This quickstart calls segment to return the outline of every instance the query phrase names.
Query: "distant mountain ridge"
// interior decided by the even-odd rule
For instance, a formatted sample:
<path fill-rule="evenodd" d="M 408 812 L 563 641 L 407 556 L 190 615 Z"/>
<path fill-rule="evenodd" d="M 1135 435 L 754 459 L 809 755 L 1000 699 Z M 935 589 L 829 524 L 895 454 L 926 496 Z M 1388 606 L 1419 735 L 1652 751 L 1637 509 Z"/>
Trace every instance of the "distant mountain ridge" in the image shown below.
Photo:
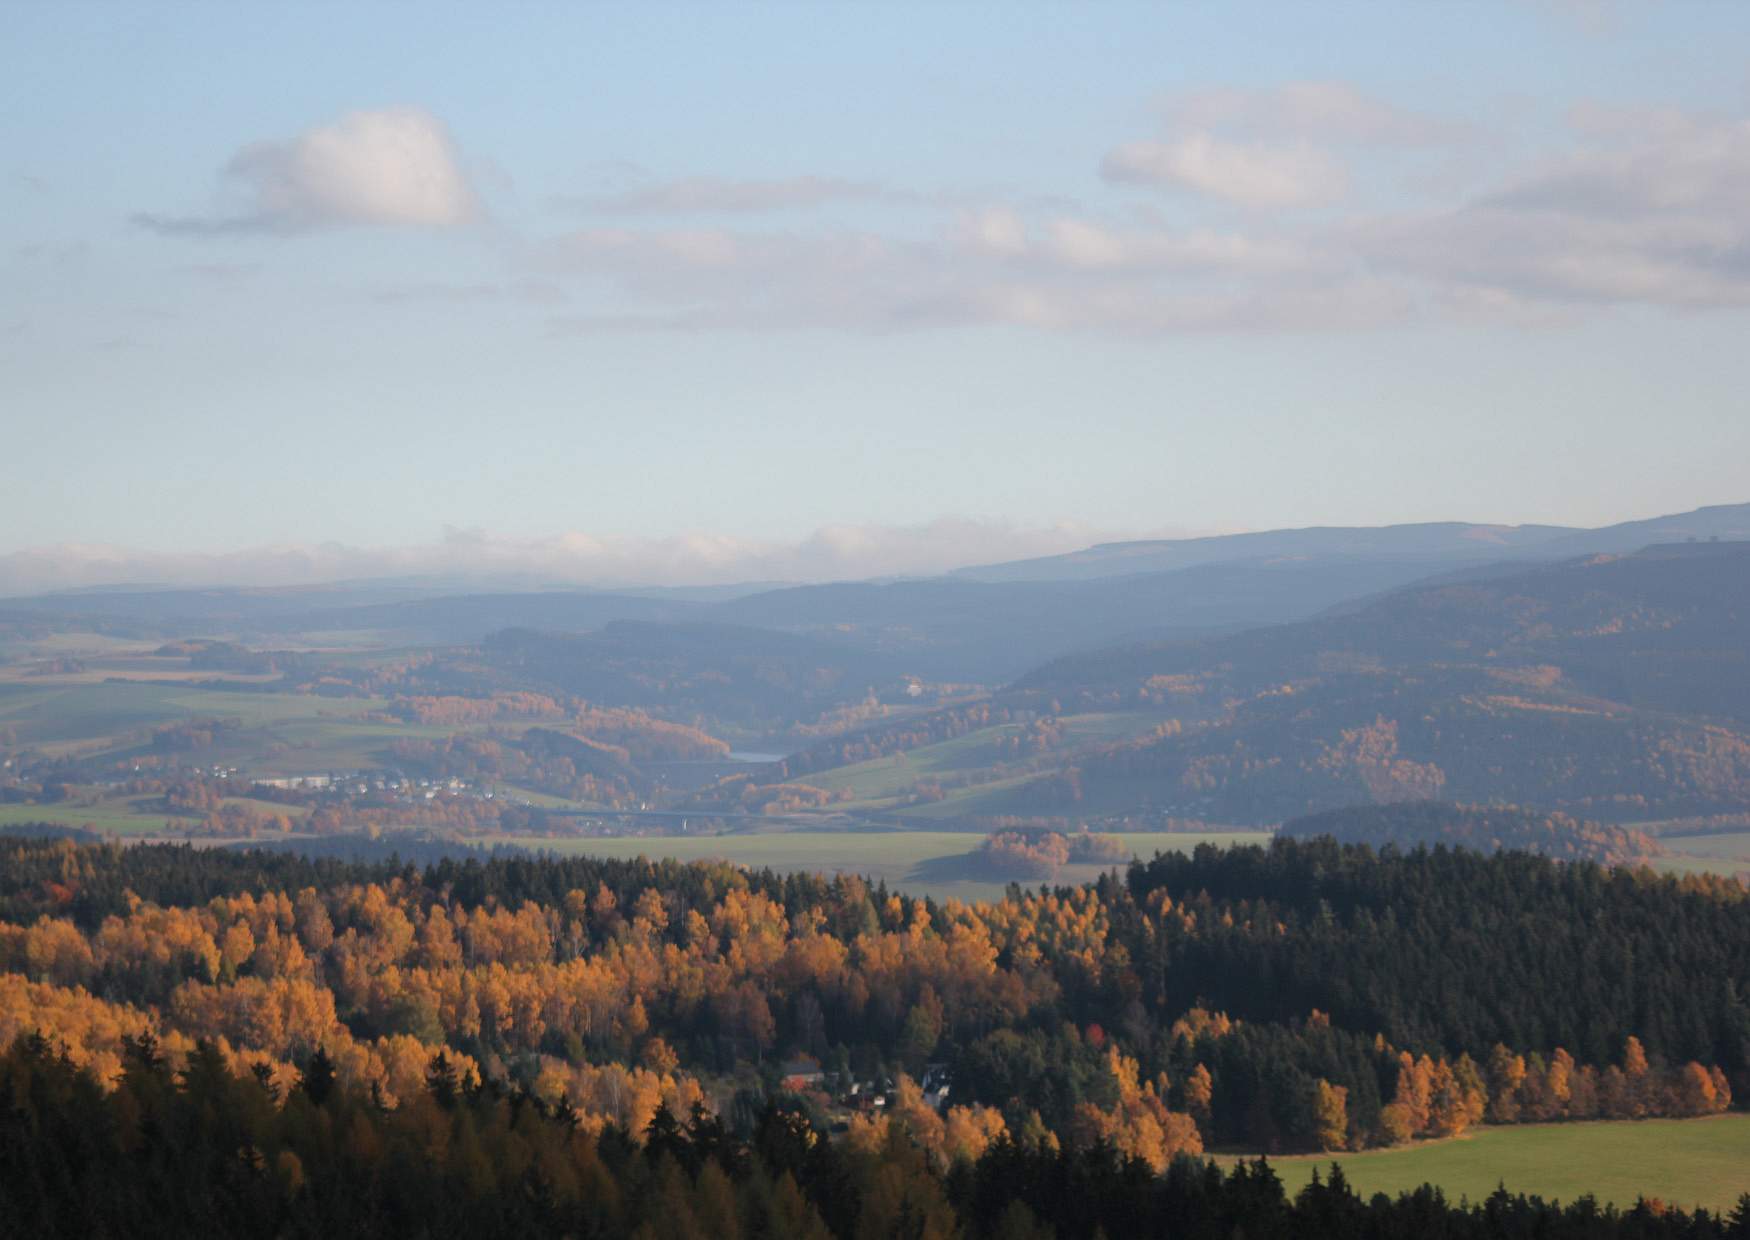
<path fill-rule="evenodd" d="M 1420 565 L 1518 559 L 1559 559 L 1595 551 L 1629 551 L 1653 543 L 1713 538 L 1750 539 L 1750 503 L 1717 506 L 1592 529 L 1547 525 L 1507 525 L 1454 522 L 1405 524 L 1377 527 L 1310 527 L 1169 540 L 1150 540 L 1102 544 L 1062 555 L 962 568 L 950 576 L 982 581 L 1072 580 L 1147 573 L 1216 562 L 1293 557 L 1314 560 L 1353 558 L 1403 559 Z"/>
<path fill-rule="evenodd" d="M 135 624 L 139 636 L 215 636 L 272 649 L 299 633 L 367 633 L 394 645 L 468 645 L 506 628 L 581 635 L 620 622 L 726 625 L 777 631 L 859 650 L 898 673 L 941 683 L 1002 684 L 1062 656 L 1148 640 L 1181 641 L 1312 619 L 1334 611 L 1355 611 L 1379 596 L 1415 583 L 1494 578 L 1522 566 L 1693 538 L 1750 538 L 1750 503 L 1582 530 L 1559 526 L 1446 523 L 1269 531 L 1179 540 L 1103 544 L 1063 556 L 970 568 L 940 577 L 788 586 L 610 591 L 574 588 L 463 591 L 430 583 L 360 582 L 290 589 L 87 591 L 0 602 L 0 634 L 41 634 L 75 626 Z"/>

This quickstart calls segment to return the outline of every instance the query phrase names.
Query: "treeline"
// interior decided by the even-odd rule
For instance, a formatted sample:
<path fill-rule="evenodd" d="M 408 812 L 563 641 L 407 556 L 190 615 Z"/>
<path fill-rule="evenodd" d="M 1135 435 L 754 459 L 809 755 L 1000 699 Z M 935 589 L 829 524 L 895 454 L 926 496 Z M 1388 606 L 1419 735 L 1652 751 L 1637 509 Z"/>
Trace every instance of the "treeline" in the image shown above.
<path fill-rule="evenodd" d="M 789 813 L 820 808 L 852 799 L 848 788 L 829 790 L 802 782 L 763 782 L 748 773 L 737 773 L 701 790 L 689 799 L 688 805 L 705 809 L 728 809 L 745 813 Z"/>
<path fill-rule="evenodd" d="M 179 754 L 209 749 L 226 737 L 233 737 L 244 729 L 243 720 L 236 718 L 209 718 L 193 719 L 152 727 L 145 736 L 146 747 L 154 754 Z"/>
<path fill-rule="evenodd" d="M 1004 814 L 1000 815 L 972 815 L 936 820 L 946 829 L 976 830 L 987 834 L 1010 831 L 1029 832 L 1052 831 L 1067 835 L 1079 830 L 1091 829 L 1096 825 L 1121 832 L 1142 831 L 1161 833 L 1216 833 L 1233 831 L 1231 825 L 1199 819 L 1157 815 L 1050 816 L 1034 814 Z"/>
<path fill-rule="evenodd" d="M 1080 832 L 1066 834 L 1050 831 L 1016 831 L 992 832 L 981 844 L 977 854 L 981 865 L 993 875 L 1030 880 L 1054 879 L 1063 866 L 1072 862 L 1089 863 L 1125 864 L 1133 858 L 1131 848 L 1120 837 Z"/>
<path fill-rule="evenodd" d="M 1653 837 L 1641 830 L 1579 820 L 1558 812 L 1548 813 L 1509 806 L 1469 806 L 1433 801 L 1423 801 L 1346 808 L 1297 818 L 1282 825 L 1282 836 L 1303 839 L 1329 836 L 1341 842 L 1406 849 L 1443 844 L 1485 853 L 1507 850 L 1525 851 L 1564 860 L 1590 860 L 1609 865 L 1631 864 L 1660 855 L 1665 851 Z"/>
<path fill-rule="evenodd" d="M 1040 720 L 1035 711 L 1018 709 L 987 701 L 944 708 L 819 742 L 771 765 L 759 776 L 761 782 L 789 782 L 812 773 L 892 755 L 946 741 L 1000 724 L 1021 723 L 1028 725 L 1026 747 L 1018 740 L 1014 752 L 1040 752 L 1056 743 L 1058 732 L 1053 722 Z"/>
<path fill-rule="evenodd" d="M 1460 1136 L 1475 1124 L 1706 1116 L 1730 1108 L 1734 1095 L 1722 1069 L 1693 1062 L 1652 1066 L 1637 1038 L 1626 1040 L 1617 1063 L 1579 1065 L 1567 1050 L 1522 1055 L 1498 1044 L 1480 1063 L 1464 1052 L 1454 1057 L 1399 1051 L 1378 1035 L 1368 1039 L 1333 1027 L 1322 1012 L 1293 1024 L 1255 1025 L 1198 1009 L 1174 1024 L 1169 1101 L 1190 1111 L 1211 1144 L 1267 1150 L 1314 1148 L 1332 1151 Z"/>
<path fill-rule="evenodd" d="M 448 695 L 399 695 L 392 699 L 383 713 L 386 718 L 429 726 L 452 726 L 482 723 L 503 719 L 533 719 L 562 717 L 566 708 L 551 696 L 535 693 L 506 691 L 479 697 Z"/>
<path fill-rule="evenodd" d="M 191 670 L 230 672 L 236 674 L 262 676 L 285 675 L 291 677 L 305 675 L 321 665 L 320 657 L 306 652 L 253 650 L 236 643 L 213 639 L 189 638 L 168 641 L 151 652 L 157 657 L 185 657 Z"/>
<path fill-rule="evenodd" d="M 1336 1168 L 1291 1199 L 1263 1160 L 1228 1170 L 1182 1158 L 1160 1173 L 1101 1144 L 1081 1149 L 1004 1137 L 946 1169 L 936 1166 L 896 1125 L 876 1140 L 823 1140 L 800 1112 L 769 1105 L 744 1126 L 732 1127 L 698 1107 L 680 1119 L 665 1106 L 640 1131 L 583 1129 L 564 1101 L 460 1073 L 446 1055 L 425 1065 L 423 1087 L 394 1105 L 337 1081 L 320 1055 L 290 1082 L 231 1069 L 210 1046 L 200 1046 L 174 1071 L 149 1038 L 130 1039 L 120 1079 L 110 1092 L 40 1038 L 28 1037 L 0 1056 L 0 1211 L 21 1234 L 73 1237 L 155 1235 L 547 1235 L 699 1238 L 972 1237 L 1036 1240 L 1057 1236 L 1162 1234 L 1197 1240 L 1319 1240 L 1324 1237 L 1503 1237 L 1737 1240 L 1750 1236 L 1750 1196 L 1725 1217 L 1644 1200 L 1625 1213 L 1585 1198 L 1564 1206 L 1499 1191 L 1481 1203 L 1456 1207 L 1434 1189 L 1362 1201 Z"/>

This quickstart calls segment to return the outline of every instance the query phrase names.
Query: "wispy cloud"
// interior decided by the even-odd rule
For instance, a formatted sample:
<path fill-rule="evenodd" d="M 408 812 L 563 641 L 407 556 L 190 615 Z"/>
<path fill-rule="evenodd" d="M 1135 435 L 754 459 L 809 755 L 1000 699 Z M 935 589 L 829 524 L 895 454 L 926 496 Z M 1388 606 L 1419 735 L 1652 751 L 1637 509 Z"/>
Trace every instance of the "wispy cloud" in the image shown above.
<path fill-rule="evenodd" d="M 1586 109 L 1573 116 L 1580 147 L 1524 168 L 1457 210 L 1404 214 L 1356 223 L 1351 243 L 1376 263 L 1443 290 L 1519 303 L 1640 304 L 1685 309 L 1750 306 L 1750 120 L 1663 110 Z"/>
<path fill-rule="evenodd" d="M 569 296 L 563 288 L 549 281 L 524 280 L 508 282 L 449 283 L 433 281 L 378 287 L 368 294 L 372 301 L 384 305 L 427 304 L 472 305 L 502 303 L 548 306 L 565 302 Z"/>
<path fill-rule="evenodd" d="M 1329 329 L 1400 312 L 1403 298 L 1368 282 L 1340 256 L 1327 255 L 1290 236 L 1259 236 L 1236 230 L 1119 226 L 1077 215 L 1028 216 L 1007 206 L 962 213 L 934 238 L 904 241 L 868 232 L 799 233 L 774 231 L 585 229 L 555 240 L 539 261 L 544 271 L 581 285 L 579 310 L 551 323 L 560 334 L 631 330 L 818 329 L 901 331 L 931 327 L 988 324 L 1127 333 L 1278 328 Z"/>
<path fill-rule="evenodd" d="M 226 189 L 239 202 L 232 210 L 190 215 L 139 213 L 132 218 L 138 226 L 166 235 L 201 238 L 243 234 L 294 234 L 326 227 L 356 225 L 450 227 L 470 222 L 481 214 L 481 205 L 461 167 L 454 144 L 445 126 L 430 113 L 412 106 L 353 112 L 288 140 L 256 142 L 236 152 L 222 170 Z"/>
<path fill-rule="evenodd" d="M 1333 84 L 1304 84 L 1267 92 L 1212 92 L 1180 99 L 1180 115 L 1221 124 L 1244 137 L 1195 136 L 1116 148 L 1104 162 L 1106 179 L 1180 188 L 1207 201 L 1194 227 L 1161 207 L 1125 215 L 1000 200 L 947 213 L 931 235 L 801 222 L 787 228 L 642 220 L 577 229 L 537 247 L 532 268 L 577 290 L 574 311 L 549 321 L 554 333 L 818 329 L 885 332 L 986 324 L 1111 334 L 1345 330 L 1446 319 L 1555 323 L 1588 306 L 1640 305 L 1689 310 L 1750 304 L 1750 121 L 1670 110 L 1575 110 L 1566 150 L 1501 170 L 1478 192 L 1452 185 L 1396 194 L 1388 210 L 1369 202 L 1336 153 L 1377 146 L 1430 152 L 1470 141 L 1466 127 L 1394 108 Z"/>
<path fill-rule="evenodd" d="M 1427 112 L 1407 108 L 1365 94 L 1349 83 L 1334 81 L 1300 81 L 1262 89 L 1214 88 L 1172 96 L 1161 107 L 1170 127 L 1181 132 L 1216 132 L 1263 141 L 1296 140 L 1323 144 L 1400 147 L 1438 146 L 1466 140 L 1475 135 L 1472 126 Z"/>
<path fill-rule="evenodd" d="M 13 251 L 14 260 L 25 265 L 64 274 L 88 266 L 92 256 L 92 247 L 85 241 L 64 242 L 34 242 L 16 246 Z"/>
<path fill-rule="evenodd" d="M 772 179 L 745 179 L 703 176 L 666 180 L 601 194 L 565 196 L 557 200 L 560 206 L 585 214 L 611 215 L 740 214 L 811 208 L 846 202 L 916 202 L 923 196 L 892 189 L 871 181 L 805 175 Z"/>
<path fill-rule="evenodd" d="M 206 284 L 225 289 L 236 289 L 253 282 L 260 275 L 261 264 L 250 263 L 204 262 L 181 265 L 178 269 L 182 274 Z"/>
<path fill-rule="evenodd" d="M 1349 177 L 1341 161 L 1328 152 L 1305 143 L 1282 146 L 1236 142 L 1201 132 L 1163 142 L 1144 141 L 1119 146 L 1103 159 L 1100 170 L 1107 181 L 1172 187 L 1192 191 L 1246 207 L 1265 208 L 1321 206 L 1345 196 Z"/>
<path fill-rule="evenodd" d="M 547 325 L 555 336 L 616 331 L 906 331 L 988 324 L 1114 334 L 1344 330 L 1452 316 L 1548 322 L 1587 306 L 1634 304 L 1687 309 L 1750 304 L 1750 121 L 1671 110 L 1576 110 L 1565 149 L 1500 169 L 1479 192 L 1453 182 L 1399 179 L 1389 200 L 1375 197 L 1381 167 L 1413 167 L 1476 146 L 1474 127 L 1372 97 L 1343 82 L 1297 82 L 1261 90 L 1214 89 L 1178 95 L 1161 106 L 1162 133 L 1111 147 L 1098 167 L 1105 184 L 1162 190 L 1160 195 L 1090 194 L 1087 206 L 998 194 L 980 202 L 898 188 L 877 179 L 821 176 L 652 178 L 641 169 L 618 170 L 619 188 L 570 201 L 585 226 L 507 247 L 508 265 L 485 275 L 432 272 L 365 291 L 380 305 L 504 303 L 554 308 Z M 286 141 L 251 144 L 229 161 L 224 178 L 241 203 L 232 211 L 185 217 L 142 216 L 144 226 L 172 234 L 287 233 L 347 224 L 452 227 L 483 214 L 443 124 L 416 108 L 355 112 Z M 831 209 L 842 204 L 905 205 L 907 213 L 858 212 L 854 228 Z M 215 284 L 247 280 L 247 269 L 205 264 L 198 270 Z"/>
<path fill-rule="evenodd" d="M 1348 195 L 1351 177 L 1344 153 L 1371 148 L 1419 149 L 1451 145 L 1469 136 L 1468 126 L 1376 99 L 1343 82 L 1302 81 L 1265 89 L 1214 88 L 1172 96 L 1160 106 L 1166 132 L 1159 137 L 1128 142 L 1113 149 L 1101 160 L 1101 175 L 1110 183 L 1144 185 L 1193 193 L 1254 210 L 1330 205 Z"/>

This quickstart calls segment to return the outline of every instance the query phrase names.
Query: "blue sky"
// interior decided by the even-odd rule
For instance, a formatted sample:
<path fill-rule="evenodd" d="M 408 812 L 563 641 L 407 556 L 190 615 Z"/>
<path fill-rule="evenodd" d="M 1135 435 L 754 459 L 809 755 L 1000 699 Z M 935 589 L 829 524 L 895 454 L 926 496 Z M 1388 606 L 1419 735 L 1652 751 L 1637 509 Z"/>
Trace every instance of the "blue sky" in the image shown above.
<path fill-rule="evenodd" d="M 0 64 L 0 590 L 129 578 L 287 580 L 396 571 L 517 570 L 568 580 L 665 581 L 917 571 L 1152 532 L 1460 518 L 1590 524 L 1748 498 L 1750 349 L 1750 6 L 1729 4 L 1149 5 L 123 6 L 7 5 Z"/>

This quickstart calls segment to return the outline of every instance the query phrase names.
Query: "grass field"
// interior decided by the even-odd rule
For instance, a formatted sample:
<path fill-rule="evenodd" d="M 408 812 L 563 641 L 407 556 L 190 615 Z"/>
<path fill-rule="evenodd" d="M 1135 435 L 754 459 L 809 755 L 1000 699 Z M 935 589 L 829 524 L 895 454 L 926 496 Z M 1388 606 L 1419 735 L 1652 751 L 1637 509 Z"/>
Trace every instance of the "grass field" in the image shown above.
<path fill-rule="evenodd" d="M 28 661 L 58 657 L 101 658 L 132 655 L 150 651 L 162 643 L 157 639 L 126 638 L 89 632 L 68 632 L 15 638 L 0 643 L 0 649 L 11 657 Z"/>
<path fill-rule="evenodd" d="M 978 846 L 980 838 L 970 833 L 930 831 L 866 832 L 789 831 L 760 834 L 734 834 L 709 837 L 637 837 L 554 840 L 540 837 L 518 837 L 508 841 L 564 854 L 622 858 L 673 858 L 684 861 L 719 859 L 788 872 L 849 872 L 887 881 L 889 886 L 939 899 L 986 900 L 1002 896 L 1005 882 L 961 876 L 956 860 Z M 1201 843 L 1229 844 L 1260 841 L 1268 837 L 1254 832 L 1223 833 L 1154 833 L 1123 836 L 1137 854 L 1146 858 L 1158 851 L 1187 851 Z M 1106 868 L 1098 865 L 1065 866 L 1057 881 L 1065 884 L 1090 881 Z"/>
<path fill-rule="evenodd" d="M 146 728 L 196 718 L 240 719 L 244 731 L 222 734 L 217 744 L 189 756 L 196 762 L 238 766 L 248 774 L 269 777 L 381 766 L 383 753 L 396 738 L 446 736 L 449 730 L 362 720 L 359 716 L 382 709 L 386 703 L 378 698 L 333 698 L 302 694 L 223 690 L 139 681 L 87 682 L 64 677 L 0 683 L 0 724 L 23 741 L 55 754 L 129 753 Z"/>
<path fill-rule="evenodd" d="M 944 800 L 894 811 L 909 819 L 920 819 L 975 816 L 1020 815 L 1069 812 L 1063 807 L 1041 809 L 1033 792 L 1025 790 L 1038 774 L 1024 774 L 1001 780 L 950 790 Z M 1101 780 L 1083 799 L 1075 804 L 1073 812 L 1082 815 L 1127 814 L 1155 806 L 1161 790 L 1157 782 L 1144 778 Z"/>
<path fill-rule="evenodd" d="M 1030 774 L 1023 774 L 985 784 L 950 790 L 944 800 L 925 803 L 895 811 L 904 818 L 926 822 L 970 815 L 1041 812 L 1036 803 L 1015 794 L 1038 776 Z"/>
<path fill-rule="evenodd" d="M 1661 836 L 1659 842 L 1672 851 L 1672 855 L 1655 859 L 1654 866 L 1660 870 L 1673 873 L 1704 872 L 1730 875 L 1750 871 L 1750 830 L 1717 834 Z"/>
<path fill-rule="evenodd" d="M 196 718 L 240 719 L 247 728 L 304 726 L 307 730 L 345 723 L 351 717 L 384 707 L 381 699 L 361 698 L 334 699 L 309 695 L 221 690 L 137 681 L 90 682 L 50 677 L 40 681 L 0 682 L 0 726 L 10 727 L 21 741 L 38 745 L 77 741 L 99 747 L 118 742 L 123 734 L 144 727 Z"/>
<path fill-rule="evenodd" d="M 1002 742 L 1024 730 L 1020 725 L 1004 724 L 890 756 L 810 774 L 802 781 L 834 791 L 849 790 L 856 808 L 879 808 L 920 780 L 955 775 L 1017 760 L 1018 755 L 1005 749 Z M 1158 715 L 1135 712 L 1107 712 L 1062 717 L 1065 745 L 1071 748 L 1118 740 L 1144 732 L 1161 721 Z M 961 808 L 967 802 L 1026 782 L 1031 776 L 954 790 L 944 804 L 953 806 L 934 815 L 975 811 Z M 908 816 L 929 817 L 928 807 L 907 811 Z"/>
<path fill-rule="evenodd" d="M 0 826 L 43 822 L 75 827 L 89 827 L 101 832 L 129 835 L 159 834 L 167 824 L 191 824 L 196 820 L 166 814 L 143 812 L 139 802 L 157 799 L 147 797 L 130 799 L 116 798 L 89 804 L 58 803 L 45 805 L 14 804 L 0 806 Z"/>
<path fill-rule="evenodd" d="M 1352 1186 L 1365 1197 L 1379 1191 L 1393 1195 L 1429 1182 L 1441 1187 L 1449 1198 L 1478 1202 L 1504 1183 L 1508 1190 L 1569 1202 L 1587 1193 L 1626 1209 L 1643 1194 L 1686 1209 L 1730 1210 L 1739 1195 L 1750 1191 L 1750 1114 L 1737 1113 L 1702 1119 L 1508 1126 L 1479 1129 L 1460 1139 L 1399 1149 L 1336 1156 Z M 1291 1195 L 1307 1183 L 1316 1167 L 1325 1176 L 1333 1159 L 1326 1155 L 1273 1159 L 1272 1164 Z"/>

